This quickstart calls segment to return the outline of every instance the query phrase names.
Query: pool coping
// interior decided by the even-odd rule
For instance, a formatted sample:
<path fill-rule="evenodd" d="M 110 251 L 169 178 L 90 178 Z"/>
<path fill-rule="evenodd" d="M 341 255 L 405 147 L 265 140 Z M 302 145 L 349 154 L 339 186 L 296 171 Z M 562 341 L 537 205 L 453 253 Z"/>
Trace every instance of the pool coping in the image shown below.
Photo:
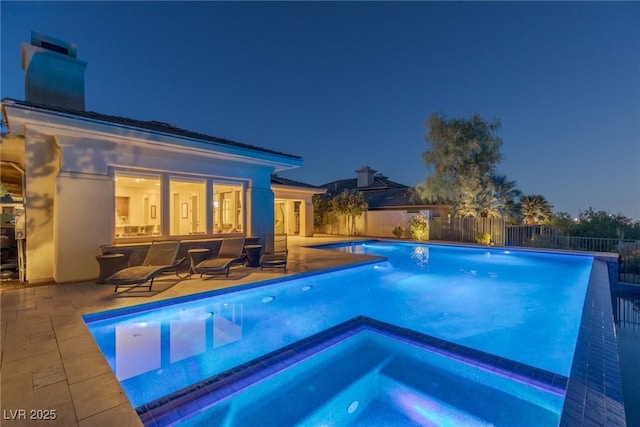
<path fill-rule="evenodd" d="M 378 242 L 382 242 L 396 244 L 413 245 L 438 246 L 479 249 L 498 251 L 519 252 L 536 253 L 558 255 L 585 256 L 608 261 L 617 261 L 619 258 L 619 254 L 614 252 L 603 252 L 583 251 L 563 249 L 526 247 L 518 246 L 496 246 L 492 245 L 488 246 L 479 244 L 455 242 L 428 241 L 397 240 L 381 238 L 368 238 L 370 239 L 356 240 L 345 242 L 338 242 L 309 245 L 304 247 L 319 249 L 330 249 L 340 247 L 363 244 L 369 244 Z"/>
<path fill-rule="evenodd" d="M 102 320 L 134 313 L 139 313 L 163 307 L 192 301 L 235 292 L 277 284 L 327 273 L 356 268 L 387 261 L 388 257 L 376 256 L 371 256 L 372 259 L 358 261 L 350 264 L 342 265 L 325 269 L 305 272 L 282 277 L 241 284 L 231 287 L 196 293 L 177 297 L 166 300 L 161 300 L 125 307 L 102 311 L 83 314 L 82 318 L 85 324 Z"/>
<path fill-rule="evenodd" d="M 594 259 L 584 304 L 582 318 L 570 374 L 570 378 L 560 423 L 560 427 L 585 426 L 593 427 L 600 426 L 626 426 L 626 421 L 623 397 L 610 287 L 611 274 L 611 263 L 600 259 Z"/>
<path fill-rule="evenodd" d="M 251 387 L 257 383 L 308 359 L 329 348 L 365 331 L 369 331 L 386 337 L 451 359 L 474 367 L 563 397 L 569 381 L 567 377 L 515 361 L 451 342 L 406 328 L 400 327 L 365 316 L 358 316 L 347 321 L 329 328 L 192 385 L 136 408 L 137 412 L 145 427 L 158 427 L 171 425 L 196 414 L 201 410 L 209 408 Z"/>

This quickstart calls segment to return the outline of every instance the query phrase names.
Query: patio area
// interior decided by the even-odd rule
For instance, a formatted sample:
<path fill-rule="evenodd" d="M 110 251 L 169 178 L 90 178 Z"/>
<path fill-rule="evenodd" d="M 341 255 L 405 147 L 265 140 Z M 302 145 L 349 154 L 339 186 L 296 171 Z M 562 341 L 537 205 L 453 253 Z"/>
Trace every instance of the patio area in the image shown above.
<path fill-rule="evenodd" d="M 242 267 L 233 268 L 230 277 L 201 278 L 197 275 L 181 280 L 172 275 L 160 277 L 154 284 L 152 292 L 130 290 L 114 293 L 112 285 L 98 285 L 92 282 L 57 285 L 33 286 L 7 290 L 3 286 L 1 294 L 0 355 L 2 418 L 1 424 L 9 426 L 32 426 L 37 420 L 52 426 L 142 426 L 140 420 L 82 320 L 84 314 L 136 305 L 302 273 L 353 264 L 371 259 L 365 255 L 311 248 L 309 246 L 352 240 L 335 236 L 295 237 L 289 236 L 289 257 L 286 275 L 279 269 L 262 271 L 258 268 Z M 42 419 L 48 415 L 50 420 Z"/>
<path fill-rule="evenodd" d="M 90 313 L 157 301 L 306 272 L 355 263 L 372 258 L 368 256 L 304 247 L 344 240 L 338 237 L 289 237 L 289 256 L 286 275 L 279 269 L 262 271 L 258 268 L 242 267 L 233 268 L 230 277 L 201 278 L 196 274 L 190 279 L 180 280 L 169 274 L 154 282 L 153 292 L 123 292 L 115 294 L 112 285 L 98 285 L 93 282 L 29 287 L 10 290 L 2 290 L 0 308 L 1 315 L 0 350 L 2 426 L 30 426 L 39 421 L 47 426 L 142 426 L 141 422 L 86 327 L 81 316 Z"/>

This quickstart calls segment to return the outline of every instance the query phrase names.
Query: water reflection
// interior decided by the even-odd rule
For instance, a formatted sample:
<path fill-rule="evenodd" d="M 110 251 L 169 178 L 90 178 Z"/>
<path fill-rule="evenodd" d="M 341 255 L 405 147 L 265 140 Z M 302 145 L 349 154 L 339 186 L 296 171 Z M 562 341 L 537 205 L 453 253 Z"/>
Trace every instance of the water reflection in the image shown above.
<path fill-rule="evenodd" d="M 240 304 L 221 304 L 219 303 L 215 305 L 213 332 L 213 348 L 217 348 L 238 341 L 242 338 L 242 328 L 243 306 Z"/>
<path fill-rule="evenodd" d="M 154 322 L 138 322 L 116 326 L 115 333 L 116 349 L 115 361 L 116 375 L 119 380 L 122 380 L 136 376 L 148 371 L 160 368 L 161 364 L 160 338 L 161 332 L 160 321 Z"/>
<path fill-rule="evenodd" d="M 614 320 L 618 328 L 621 328 L 633 330 L 640 330 L 640 294 L 635 292 L 615 291 L 612 294 L 612 299 L 614 315 Z"/>
<path fill-rule="evenodd" d="M 429 261 L 429 248 L 425 246 L 417 246 L 412 249 L 411 255 L 411 259 L 418 267 L 423 268 L 428 265 Z"/>
<path fill-rule="evenodd" d="M 159 321 L 139 322 L 117 325 L 115 329 L 115 367 L 116 377 L 122 381 L 161 368 L 164 363 L 175 363 L 204 353 L 209 349 L 216 349 L 241 340 L 243 335 L 243 304 L 218 303 L 213 305 L 213 309 L 203 307 L 194 309 L 182 310 L 170 319 Z"/>

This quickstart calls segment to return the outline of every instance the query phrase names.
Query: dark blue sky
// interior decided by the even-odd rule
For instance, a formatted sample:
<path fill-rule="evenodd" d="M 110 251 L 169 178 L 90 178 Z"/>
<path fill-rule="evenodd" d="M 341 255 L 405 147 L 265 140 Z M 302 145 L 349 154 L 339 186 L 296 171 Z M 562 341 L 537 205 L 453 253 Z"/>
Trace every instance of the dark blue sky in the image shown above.
<path fill-rule="evenodd" d="M 78 57 L 86 61 L 86 109 L 135 119 L 164 121 L 188 129 L 302 156 L 305 166 L 281 175 L 317 185 L 337 179 L 355 177 L 354 170 L 366 164 L 398 182 L 413 186 L 426 178 L 422 154 L 426 150 L 424 121 L 431 113 L 440 112 L 449 117 L 469 117 L 474 113 L 501 119 L 504 160 L 498 168 L 526 194 L 543 194 L 556 208 L 574 215 L 590 206 L 640 219 L 640 2 L 477 2 L 419 2 L 397 3 L 369 2 L 287 2 L 275 3 L 167 2 L 76 2 L 62 3 L 1 1 L 1 97 L 24 99 L 23 74 L 20 65 L 20 43 L 29 42 L 31 29 L 78 45 Z"/>

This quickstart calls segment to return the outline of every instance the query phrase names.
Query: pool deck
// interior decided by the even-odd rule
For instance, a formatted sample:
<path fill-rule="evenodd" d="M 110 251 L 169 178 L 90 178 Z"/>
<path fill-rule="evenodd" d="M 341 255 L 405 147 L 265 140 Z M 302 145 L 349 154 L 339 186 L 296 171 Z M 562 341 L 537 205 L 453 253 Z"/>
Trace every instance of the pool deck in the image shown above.
<path fill-rule="evenodd" d="M 229 278 L 219 277 L 201 279 L 198 275 L 176 282 L 176 276 L 167 275 L 154 282 L 154 292 L 113 292 L 114 285 L 98 285 L 93 282 L 28 287 L 16 290 L 2 291 L 0 305 L 0 366 L 1 378 L 0 401 L 2 410 L 0 426 L 120 426 L 143 426 L 84 323 L 81 315 L 157 301 L 291 275 L 357 263 L 372 259 L 371 256 L 310 248 L 304 246 L 355 240 L 351 239 L 313 237 L 309 238 L 290 237 L 287 273 L 280 269 L 263 270 L 247 267 L 232 268 Z M 30 415 L 41 417 L 52 414 L 46 410 L 55 410 L 55 420 L 37 420 Z"/>
<path fill-rule="evenodd" d="M 2 292 L 0 306 L 0 365 L 1 379 L 0 400 L 2 411 L 0 424 L 4 426 L 30 426 L 39 424 L 49 426 L 143 426 L 84 323 L 81 315 L 221 289 L 285 276 L 281 269 L 262 271 L 258 268 L 240 267 L 232 270 L 229 278 L 220 277 L 201 279 L 197 276 L 179 281 L 173 276 L 164 276 L 154 284 L 154 292 L 113 292 L 113 286 L 89 282 L 30 287 Z M 286 275 L 290 275 L 370 261 L 371 256 L 311 248 L 305 246 L 356 240 L 332 236 L 307 238 L 289 237 L 289 258 Z M 583 388 L 572 392 L 572 400 L 581 400 L 588 407 L 594 397 L 583 394 Z M 601 425 L 591 417 L 573 412 L 571 420 L 581 419 L 583 425 Z M 624 425 L 624 416 L 611 418 L 604 415 L 610 425 Z M 606 280 L 606 271 L 601 268 L 595 273 L 602 280 Z"/>

